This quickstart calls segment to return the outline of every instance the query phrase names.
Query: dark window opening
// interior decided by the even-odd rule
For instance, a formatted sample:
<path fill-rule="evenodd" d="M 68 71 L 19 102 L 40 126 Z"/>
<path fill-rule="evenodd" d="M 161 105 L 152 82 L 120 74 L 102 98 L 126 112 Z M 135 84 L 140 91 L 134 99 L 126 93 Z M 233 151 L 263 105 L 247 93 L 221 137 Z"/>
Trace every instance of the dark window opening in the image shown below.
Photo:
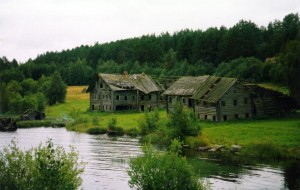
<path fill-rule="evenodd" d="M 245 118 L 249 118 L 249 113 L 246 113 L 245 116 Z"/>
<path fill-rule="evenodd" d="M 200 114 L 198 114 L 198 119 L 200 119 Z"/>
<path fill-rule="evenodd" d="M 238 114 L 235 114 L 235 119 L 238 119 L 239 118 Z"/>
<path fill-rule="evenodd" d="M 205 115 L 205 120 L 207 120 L 207 115 Z"/>
<path fill-rule="evenodd" d="M 149 95 L 149 99 L 150 101 L 152 97 L 150 96 L 152 95 Z"/>
<path fill-rule="evenodd" d="M 102 99 L 105 99 L 105 95 L 104 96 L 103 94 Z"/>
<path fill-rule="evenodd" d="M 169 97 L 169 102 L 172 102 L 172 97 Z"/>
<path fill-rule="evenodd" d="M 100 88 L 103 88 L 103 84 L 101 82 L 100 84 Z"/>
<path fill-rule="evenodd" d="M 244 98 L 244 104 L 247 104 L 248 103 L 248 99 L 246 98 Z"/>
<path fill-rule="evenodd" d="M 207 106 L 207 102 L 203 102 L 203 105 L 206 106 Z"/>
<path fill-rule="evenodd" d="M 141 95 L 141 100 L 144 100 L 144 95 Z"/>
<path fill-rule="evenodd" d="M 184 97 L 183 99 L 182 97 L 182 102 L 185 103 L 186 102 Z"/>
<path fill-rule="evenodd" d="M 129 106 L 119 105 L 121 106 L 116 106 L 116 111 L 128 110 L 132 110 L 130 109 L 133 107 Z"/>
<path fill-rule="evenodd" d="M 233 100 L 233 105 L 236 106 L 237 104 L 237 100 Z"/>
<path fill-rule="evenodd" d="M 141 105 L 141 111 L 144 111 L 145 106 L 143 105 Z"/>
<path fill-rule="evenodd" d="M 223 117 L 223 121 L 227 121 L 227 115 L 224 115 Z"/>
<path fill-rule="evenodd" d="M 92 106 L 92 110 L 94 110 L 95 109 L 93 104 Z"/>
<path fill-rule="evenodd" d="M 124 96 L 124 100 L 127 100 L 127 96 Z"/>
<path fill-rule="evenodd" d="M 120 100 L 120 96 L 118 94 L 116 97 L 116 100 Z"/>
<path fill-rule="evenodd" d="M 213 121 L 216 121 L 216 116 L 213 116 Z"/>

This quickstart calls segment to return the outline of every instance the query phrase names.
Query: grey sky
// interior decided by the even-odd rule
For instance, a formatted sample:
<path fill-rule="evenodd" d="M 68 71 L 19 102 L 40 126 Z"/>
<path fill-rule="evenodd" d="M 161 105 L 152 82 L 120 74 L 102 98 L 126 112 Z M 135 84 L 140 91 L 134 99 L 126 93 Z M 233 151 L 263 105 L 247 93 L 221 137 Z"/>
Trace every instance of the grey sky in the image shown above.
<path fill-rule="evenodd" d="M 9 59 L 15 58 L 19 61 L 23 62 L 47 51 L 59 51 L 63 49 L 70 49 L 82 45 L 92 45 L 96 42 L 103 43 L 131 37 L 136 37 L 146 34 L 159 34 L 167 31 L 171 33 L 187 28 L 192 29 L 205 29 L 209 27 L 219 27 L 223 25 L 227 27 L 231 27 L 241 19 L 254 21 L 258 26 L 266 26 L 270 21 L 274 21 L 275 19 L 282 20 L 286 14 L 300 12 L 300 0 L 0 0 L 0 56 L 5 56 Z"/>

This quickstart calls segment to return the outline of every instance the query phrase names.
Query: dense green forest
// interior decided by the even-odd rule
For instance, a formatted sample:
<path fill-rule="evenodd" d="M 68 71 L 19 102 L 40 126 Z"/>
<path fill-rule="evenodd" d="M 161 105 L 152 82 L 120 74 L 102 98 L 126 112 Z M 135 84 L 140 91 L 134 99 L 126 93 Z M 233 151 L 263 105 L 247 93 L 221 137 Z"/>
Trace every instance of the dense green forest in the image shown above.
<path fill-rule="evenodd" d="M 47 52 L 39 56 L 35 59 L 31 59 L 20 65 L 15 59 L 11 61 L 4 57 L 0 59 L 0 78 L 1 82 L 7 83 L 13 80 L 20 82 L 27 78 L 31 78 L 38 81 L 43 75 L 47 77 L 58 71 L 61 75 L 63 80 L 69 85 L 81 85 L 88 84 L 92 76 L 97 72 L 108 73 L 122 73 L 127 70 L 130 73 L 139 73 L 143 72 L 160 77 L 192 75 L 192 76 L 208 74 L 212 75 L 232 77 L 236 77 L 240 79 L 255 82 L 260 82 L 264 81 L 277 83 L 289 86 L 291 94 L 299 99 L 300 95 L 300 24 L 298 13 L 292 14 L 287 15 L 281 20 L 276 20 L 269 23 L 268 26 L 258 26 L 251 21 L 242 20 L 230 28 L 222 27 L 218 28 L 212 27 L 205 30 L 191 30 L 187 29 L 171 34 L 167 32 L 159 35 L 145 35 L 141 37 L 131 38 L 103 44 L 96 43 L 90 46 L 84 45 L 72 49 L 59 52 Z"/>

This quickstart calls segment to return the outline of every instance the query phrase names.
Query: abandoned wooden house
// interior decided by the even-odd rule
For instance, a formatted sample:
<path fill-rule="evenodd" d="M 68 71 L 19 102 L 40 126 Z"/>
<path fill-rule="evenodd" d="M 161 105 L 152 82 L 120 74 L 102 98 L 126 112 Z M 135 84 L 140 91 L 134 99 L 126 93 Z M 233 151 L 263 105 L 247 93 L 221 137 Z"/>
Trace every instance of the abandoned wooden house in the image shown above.
<path fill-rule="evenodd" d="M 194 109 L 195 113 L 199 119 L 205 120 L 218 121 L 222 121 L 238 119 L 243 118 L 248 118 L 252 117 L 251 94 L 248 88 L 233 78 L 229 78 L 210 76 L 205 82 L 201 84 L 197 90 L 191 98 L 194 102 Z"/>
<path fill-rule="evenodd" d="M 173 102 L 177 101 L 181 101 L 184 105 L 191 107 L 193 107 L 193 103 L 191 98 L 197 89 L 208 77 L 209 76 L 201 76 L 193 77 L 189 76 L 187 77 L 182 77 L 180 78 L 176 81 L 167 89 L 165 91 L 162 95 L 165 96 L 166 102 L 166 109 L 168 114 L 172 109 Z"/>
<path fill-rule="evenodd" d="M 152 109 L 158 106 L 158 102 L 162 89 L 154 81 L 151 77 L 145 74 L 137 74 L 129 75 L 125 72 L 123 75 L 111 74 L 104 74 L 102 73 L 98 75 L 93 87 L 90 91 L 90 110 L 112 111 L 111 112 L 122 110 L 136 110 L 143 111 L 146 109 Z"/>
<path fill-rule="evenodd" d="M 179 101 L 187 106 L 192 107 L 197 117 L 202 120 L 222 121 L 251 118 L 256 117 L 267 117 L 271 115 L 278 115 L 296 109 L 296 104 L 295 100 L 279 92 L 278 92 L 260 87 L 254 84 L 246 84 L 241 82 L 234 78 L 230 78 L 211 76 L 202 76 L 198 77 L 183 77 L 179 79 L 163 93 L 167 99 L 166 106 L 168 114 L 172 108 L 172 102 Z"/>
<path fill-rule="evenodd" d="M 280 92 L 269 89 L 264 88 L 254 84 L 244 84 L 249 90 L 251 94 L 252 112 L 252 116 L 260 118 L 260 117 L 275 116 L 279 116 L 297 109 L 297 103 L 295 99 L 288 96 Z"/>

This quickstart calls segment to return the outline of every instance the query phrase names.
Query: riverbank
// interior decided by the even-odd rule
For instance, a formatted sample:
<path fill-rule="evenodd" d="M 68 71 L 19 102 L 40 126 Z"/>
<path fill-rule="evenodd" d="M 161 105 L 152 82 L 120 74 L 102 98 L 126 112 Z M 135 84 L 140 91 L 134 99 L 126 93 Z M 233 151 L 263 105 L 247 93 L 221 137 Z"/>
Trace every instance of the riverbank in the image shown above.
<path fill-rule="evenodd" d="M 300 159 L 300 113 L 296 112 L 285 117 L 260 120 L 246 120 L 215 123 L 217 122 L 209 122 L 199 121 L 202 131 L 200 136 L 196 137 L 187 137 L 187 143 L 193 148 L 202 145 L 210 145 L 221 144 L 228 148 L 234 144 L 242 146 L 242 150 L 245 155 L 261 158 L 266 157 L 266 154 L 280 159 L 291 158 L 296 158 Z M 117 121 L 116 126 L 122 128 L 125 134 L 133 130 L 138 132 L 138 122 L 144 115 L 144 113 L 134 112 L 120 112 L 116 113 L 100 112 L 89 112 L 89 94 L 82 91 L 87 86 L 72 86 L 68 88 L 66 103 L 52 106 L 47 108 L 46 112 L 47 118 L 61 122 L 65 122 L 68 130 L 87 133 L 91 131 L 95 133 L 102 133 L 106 131 L 109 123 L 114 117 Z M 162 123 L 167 122 L 167 115 L 164 110 L 160 110 L 159 113 Z"/>

